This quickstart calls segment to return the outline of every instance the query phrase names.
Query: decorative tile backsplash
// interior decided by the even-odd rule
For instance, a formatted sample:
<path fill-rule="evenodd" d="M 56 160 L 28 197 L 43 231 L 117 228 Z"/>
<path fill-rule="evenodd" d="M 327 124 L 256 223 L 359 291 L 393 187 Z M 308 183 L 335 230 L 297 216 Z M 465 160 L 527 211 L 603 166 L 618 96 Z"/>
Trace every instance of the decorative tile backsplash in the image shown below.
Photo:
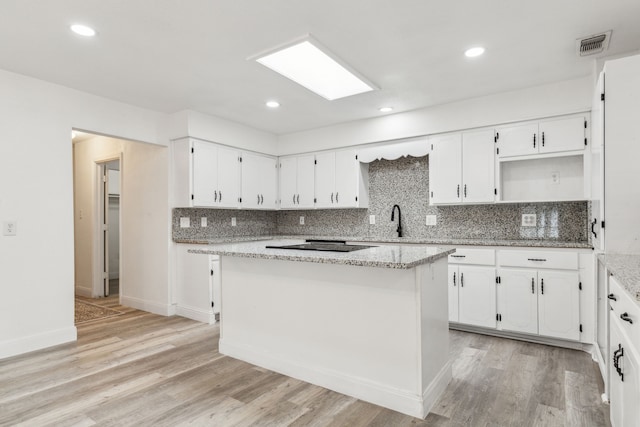
<path fill-rule="evenodd" d="M 391 223 L 391 211 L 394 203 L 401 207 L 403 236 L 408 238 L 521 240 L 526 239 L 537 239 L 578 242 L 588 242 L 588 202 L 571 202 L 440 206 L 428 206 L 429 177 L 427 157 L 408 157 L 392 161 L 384 160 L 375 161 L 369 164 L 370 196 L 369 209 L 285 211 L 274 212 L 180 208 L 173 211 L 173 238 L 199 238 L 206 239 L 218 237 L 279 234 L 285 235 L 354 236 L 362 238 L 382 239 L 397 236 L 397 218 Z M 536 214 L 537 223 L 536 227 L 521 227 L 521 214 Z M 192 228 L 179 228 L 179 216 L 190 216 Z M 436 215 L 436 226 L 425 224 L 426 215 Z M 208 217 L 208 228 L 199 228 L 201 215 Z M 234 215 L 237 219 L 237 227 L 230 227 L 230 219 Z M 369 215 L 375 215 L 375 225 L 369 225 Z M 299 224 L 299 216 L 305 216 L 304 226 Z"/>

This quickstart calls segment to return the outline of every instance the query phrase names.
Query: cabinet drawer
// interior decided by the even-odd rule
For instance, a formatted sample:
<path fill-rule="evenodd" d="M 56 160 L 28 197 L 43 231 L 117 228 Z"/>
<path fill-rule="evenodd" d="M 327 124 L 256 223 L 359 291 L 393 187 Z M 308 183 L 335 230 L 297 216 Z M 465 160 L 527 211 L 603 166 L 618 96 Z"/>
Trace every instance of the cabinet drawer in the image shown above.
<path fill-rule="evenodd" d="M 490 265 L 495 266 L 495 250 L 491 249 L 456 248 L 456 252 L 448 256 L 449 263 L 456 264 Z"/>
<path fill-rule="evenodd" d="M 640 306 L 619 283 L 612 275 L 609 280 L 609 303 L 612 309 L 613 314 L 620 322 L 622 328 L 633 342 L 638 344 L 635 350 L 640 351 Z M 624 317 L 630 319 L 631 322 L 622 320 L 622 316 L 626 313 Z"/>
<path fill-rule="evenodd" d="M 578 270 L 578 256 L 577 252 L 551 251 L 534 251 L 512 250 L 501 250 L 498 254 L 498 261 L 500 266 L 536 268 L 542 269 L 544 268 Z"/>

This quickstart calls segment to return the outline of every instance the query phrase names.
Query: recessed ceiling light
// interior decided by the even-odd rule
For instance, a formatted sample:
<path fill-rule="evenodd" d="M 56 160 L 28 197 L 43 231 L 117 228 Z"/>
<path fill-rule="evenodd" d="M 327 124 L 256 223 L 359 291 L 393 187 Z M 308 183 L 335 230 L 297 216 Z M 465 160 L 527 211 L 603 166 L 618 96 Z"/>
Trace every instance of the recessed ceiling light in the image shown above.
<path fill-rule="evenodd" d="M 273 101 L 267 101 L 265 105 L 270 108 L 278 108 L 280 105 L 280 103 L 272 100 Z"/>
<path fill-rule="evenodd" d="M 393 111 L 393 108 L 391 107 L 383 107 L 379 108 L 379 111 L 384 113 L 388 112 Z"/>
<path fill-rule="evenodd" d="M 474 47 L 465 51 L 465 56 L 470 57 L 476 57 L 481 55 L 485 52 L 485 48 L 481 47 Z"/>
<path fill-rule="evenodd" d="M 84 25 L 78 24 L 73 24 L 75 25 L 71 25 L 70 29 L 75 33 L 83 36 L 90 37 L 95 36 L 96 32 L 93 28 Z"/>
<path fill-rule="evenodd" d="M 329 100 L 333 100 L 374 90 L 375 86 L 356 74 L 346 65 L 337 61 L 325 48 L 321 48 L 318 42 L 309 37 L 302 41 L 259 57 L 255 58 L 256 61 L 277 72 L 321 96 Z"/>

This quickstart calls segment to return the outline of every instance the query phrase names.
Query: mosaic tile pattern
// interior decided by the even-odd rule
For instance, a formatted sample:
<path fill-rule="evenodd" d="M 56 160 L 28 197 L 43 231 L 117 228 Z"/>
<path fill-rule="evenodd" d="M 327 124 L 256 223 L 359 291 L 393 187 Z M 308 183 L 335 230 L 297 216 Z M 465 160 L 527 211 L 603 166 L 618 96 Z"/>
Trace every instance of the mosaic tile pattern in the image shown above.
<path fill-rule="evenodd" d="M 204 241 L 227 237 L 279 235 L 294 236 L 316 236 L 366 239 L 382 241 L 397 239 L 397 220 L 391 223 L 391 211 L 394 204 L 401 206 L 403 235 L 405 240 L 448 240 L 501 241 L 530 241 L 591 243 L 588 228 L 589 203 L 583 202 L 528 203 L 444 206 L 429 206 L 428 200 L 429 182 L 427 156 L 418 158 L 408 157 L 392 161 L 382 160 L 371 162 L 369 168 L 370 190 L 370 207 L 366 209 L 283 211 L 276 212 L 174 208 L 173 223 L 173 239 L 178 240 L 199 239 Z M 537 227 L 521 227 L 521 214 L 535 213 L 537 217 Z M 186 229 L 179 229 L 179 216 L 190 216 L 193 227 Z M 426 215 L 436 215 L 437 225 L 428 227 L 425 223 Z M 204 229 L 199 227 L 201 215 L 208 217 L 208 227 Z M 231 216 L 237 217 L 237 227 L 229 227 Z M 375 215 L 375 225 L 369 225 L 369 215 Z M 305 225 L 299 225 L 299 216 L 305 216 Z"/>

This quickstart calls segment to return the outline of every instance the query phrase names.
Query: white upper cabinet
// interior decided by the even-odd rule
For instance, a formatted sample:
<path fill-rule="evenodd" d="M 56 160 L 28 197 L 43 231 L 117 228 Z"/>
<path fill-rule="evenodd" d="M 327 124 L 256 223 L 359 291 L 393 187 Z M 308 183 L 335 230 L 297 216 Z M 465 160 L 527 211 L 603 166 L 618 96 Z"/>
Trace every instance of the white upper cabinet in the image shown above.
<path fill-rule="evenodd" d="M 358 161 L 355 149 L 316 153 L 315 176 L 315 195 L 317 208 L 355 208 L 368 206 L 368 164 L 362 164 Z"/>
<path fill-rule="evenodd" d="M 498 146 L 497 154 L 499 158 L 509 157 L 583 150 L 585 146 L 585 129 L 586 117 L 581 115 L 557 118 L 514 125 L 502 126 L 496 129 L 496 135 Z"/>
<path fill-rule="evenodd" d="M 280 159 L 280 198 L 281 202 L 280 207 L 286 209 L 314 208 L 314 176 L 315 172 L 314 163 L 314 155 L 308 155 L 284 157 Z"/>
<path fill-rule="evenodd" d="M 242 200 L 241 207 L 250 209 L 275 209 L 277 206 L 277 162 L 275 157 L 267 156 L 248 152 L 242 154 L 242 180 L 241 184 L 242 192 Z"/>
<path fill-rule="evenodd" d="M 492 128 L 478 131 L 441 135 L 430 138 L 431 150 L 429 157 L 429 170 L 430 200 L 431 204 L 476 203 L 494 202 L 495 183 L 494 166 L 494 133 Z"/>
<path fill-rule="evenodd" d="M 191 144 L 192 170 L 191 177 L 191 201 L 190 206 L 201 207 L 236 208 L 239 206 L 240 162 L 239 152 L 229 148 L 206 142 L 194 140 Z"/>

